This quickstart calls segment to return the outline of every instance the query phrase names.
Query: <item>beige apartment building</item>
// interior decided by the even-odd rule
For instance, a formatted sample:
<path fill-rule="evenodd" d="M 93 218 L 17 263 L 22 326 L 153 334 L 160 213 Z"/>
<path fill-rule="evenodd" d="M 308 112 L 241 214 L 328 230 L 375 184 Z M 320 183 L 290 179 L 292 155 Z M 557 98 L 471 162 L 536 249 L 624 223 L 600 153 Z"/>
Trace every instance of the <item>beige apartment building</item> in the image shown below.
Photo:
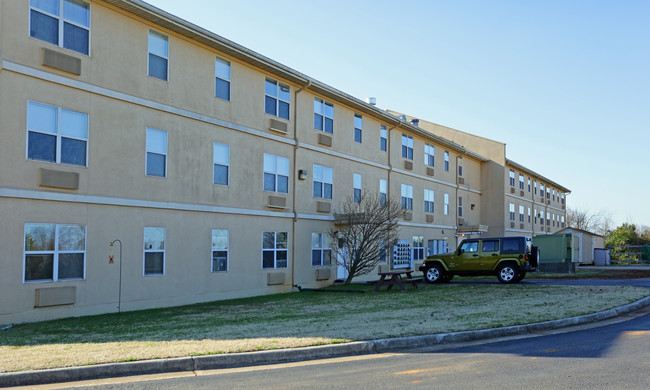
<path fill-rule="evenodd" d="M 0 278 L 0 323 L 13 323 L 177 305 L 298 290 L 296 286 L 318 288 L 345 276 L 330 252 L 328 234 L 341 203 L 362 191 L 401 202 L 404 209 L 399 238 L 410 246 L 412 267 L 428 253 L 447 252 L 464 234 L 530 235 L 551 233 L 564 227 L 566 188 L 505 158 L 505 145 L 423 121 L 418 125 L 351 96 L 139 0 L 0 1 L 0 217 L 0 264 L 4 265 Z M 380 267 L 394 267 L 390 255 Z"/>

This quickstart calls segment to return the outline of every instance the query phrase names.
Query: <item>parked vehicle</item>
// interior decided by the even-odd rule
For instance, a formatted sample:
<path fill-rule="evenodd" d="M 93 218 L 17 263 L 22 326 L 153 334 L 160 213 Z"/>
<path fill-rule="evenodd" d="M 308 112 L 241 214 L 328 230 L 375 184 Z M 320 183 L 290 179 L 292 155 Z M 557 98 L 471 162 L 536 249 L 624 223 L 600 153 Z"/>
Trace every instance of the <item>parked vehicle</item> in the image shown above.
<path fill-rule="evenodd" d="M 438 283 L 449 282 L 455 275 L 462 276 L 472 276 L 495 275 L 501 283 L 516 283 L 521 281 L 525 276 L 527 272 L 535 271 L 539 265 L 540 252 L 538 248 L 533 246 L 532 237 L 506 237 L 467 239 L 462 241 L 455 252 L 441 255 L 430 255 L 419 269 L 424 273 L 425 280 L 429 283 Z"/>

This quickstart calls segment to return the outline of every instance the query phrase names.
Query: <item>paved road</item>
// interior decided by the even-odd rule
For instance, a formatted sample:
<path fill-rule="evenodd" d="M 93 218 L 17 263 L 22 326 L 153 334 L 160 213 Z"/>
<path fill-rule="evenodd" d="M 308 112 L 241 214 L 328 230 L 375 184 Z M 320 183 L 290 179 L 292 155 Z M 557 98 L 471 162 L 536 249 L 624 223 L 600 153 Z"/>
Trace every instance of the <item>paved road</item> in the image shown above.
<path fill-rule="evenodd" d="M 397 353 L 367 355 L 296 363 L 168 375 L 115 379 L 75 384 L 84 388 L 103 389 L 348 389 L 400 389 L 404 388 L 445 389 L 650 389 L 650 307 L 642 311 L 596 326 L 582 328 L 563 333 L 542 335 L 531 337 L 514 337 L 496 341 L 404 351 Z M 38 388 L 62 388 L 62 384 Z"/>

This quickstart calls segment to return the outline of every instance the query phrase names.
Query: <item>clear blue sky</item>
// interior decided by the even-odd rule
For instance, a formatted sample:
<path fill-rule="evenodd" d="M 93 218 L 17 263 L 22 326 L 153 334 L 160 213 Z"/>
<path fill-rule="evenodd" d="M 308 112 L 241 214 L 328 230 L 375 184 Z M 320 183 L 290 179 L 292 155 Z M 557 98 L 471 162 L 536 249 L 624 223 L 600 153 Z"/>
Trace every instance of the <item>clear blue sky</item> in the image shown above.
<path fill-rule="evenodd" d="M 398 2 L 382 0 L 279 1 L 147 0 L 151 4 L 358 98 L 376 97 L 380 108 L 397 110 L 420 118 L 507 143 L 507 157 L 571 189 L 567 206 L 597 212 L 604 210 L 610 213 L 615 223 L 631 222 L 650 226 L 650 0 L 403 0 Z"/>

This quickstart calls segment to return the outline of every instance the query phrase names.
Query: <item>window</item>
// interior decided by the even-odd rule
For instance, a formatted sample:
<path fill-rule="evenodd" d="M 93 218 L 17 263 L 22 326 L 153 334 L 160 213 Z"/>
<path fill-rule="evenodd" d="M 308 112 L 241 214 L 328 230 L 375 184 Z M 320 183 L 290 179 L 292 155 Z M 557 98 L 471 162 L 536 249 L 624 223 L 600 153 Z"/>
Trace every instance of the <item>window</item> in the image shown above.
<path fill-rule="evenodd" d="M 380 203 L 382 206 L 386 205 L 387 199 L 387 180 L 383 179 L 380 179 L 379 184 L 379 191 Z"/>
<path fill-rule="evenodd" d="M 510 186 L 514 187 L 515 185 L 515 174 L 514 170 L 510 170 L 509 173 L 509 182 Z"/>
<path fill-rule="evenodd" d="M 385 264 L 387 257 L 387 245 L 386 240 L 380 240 L 379 245 L 379 262 L 384 262 Z"/>
<path fill-rule="evenodd" d="M 37 39 L 68 49 L 87 55 L 89 54 L 90 16 L 90 7 L 88 3 L 78 0 L 51 0 L 47 1 L 39 0 L 30 0 L 30 36 Z"/>
<path fill-rule="evenodd" d="M 361 115 L 355 114 L 354 119 L 354 141 L 358 143 L 362 143 L 362 136 L 363 120 Z"/>
<path fill-rule="evenodd" d="M 166 229 L 162 227 L 144 227 L 144 275 L 164 275 L 165 253 L 165 241 Z"/>
<path fill-rule="evenodd" d="M 540 190 L 540 194 L 543 199 L 544 195 L 544 184 L 540 183 L 540 187 L 539 185 Z"/>
<path fill-rule="evenodd" d="M 413 187 L 409 185 L 402 184 L 401 187 L 401 208 L 407 210 L 411 210 L 414 208 L 412 207 L 413 201 Z"/>
<path fill-rule="evenodd" d="M 463 210 L 462 197 L 459 197 L 458 200 L 458 217 L 462 217 L 463 215 Z"/>
<path fill-rule="evenodd" d="M 441 240 L 429 240 L 428 243 L 428 247 L 429 255 L 444 254 L 448 252 L 447 242 L 446 238 Z"/>
<path fill-rule="evenodd" d="M 444 167 L 446 172 L 450 171 L 449 170 L 449 153 L 450 152 L 446 151 L 444 153 Z"/>
<path fill-rule="evenodd" d="M 24 237 L 25 241 L 24 252 L 24 281 L 56 281 L 74 279 L 85 279 L 86 225 L 77 225 L 29 223 L 25 224 Z"/>
<path fill-rule="evenodd" d="M 385 151 L 387 151 L 387 147 L 388 133 L 387 128 L 385 125 L 381 125 L 380 128 L 380 150 Z"/>
<path fill-rule="evenodd" d="M 531 209 L 529 206 L 528 211 L 528 223 L 531 223 Z"/>
<path fill-rule="evenodd" d="M 523 174 L 519 174 L 519 186 L 520 190 L 524 190 L 524 176 Z"/>
<path fill-rule="evenodd" d="M 212 229 L 212 272 L 221 272 L 228 271 L 229 245 L 229 230 Z"/>
<path fill-rule="evenodd" d="M 264 174 L 263 187 L 265 191 L 268 191 L 282 193 L 288 193 L 289 165 L 289 158 L 277 156 L 264 153 Z"/>
<path fill-rule="evenodd" d="M 428 166 L 433 167 L 434 165 L 434 157 L 435 151 L 434 146 L 429 144 L 425 144 L 424 149 L 424 164 Z"/>
<path fill-rule="evenodd" d="M 319 98 L 315 98 L 314 103 L 314 128 L 325 132 L 333 135 L 333 103 L 326 102 Z"/>
<path fill-rule="evenodd" d="M 403 134 L 402 135 L 402 157 L 411 160 L 413 160 L 413 148 L 414 144 L 413 137 L 409 135 Z"/>
<path fill-rule="evenodd" d="M 288 260 L 288 232 L 263 232 L 262 264 L 263 268 L 287 268 Z"/>
<path fill-rule="evenodd" d="M 550 226 L 551 217 L 551 213 L 550 212 L 546 212 L 546 225 L 549 226 Z"/>
<path fill-rule="evenodd" d="M 443 209 L 444 215 L 449 215 L 449 194 L 445 193 L 443 197 Z"/>
<path fill-rule="evenodd" d="M 265 113 L 277 116 L 289 120 L 290 95 L 290 90 L 289 86 L 270 79 L 266 79 L 265 84 Z"/>
<path fill-rule="evenodd" d="M 333 169 L 329 167 L 326 167 L 314 164 L 313 169 L 313 197 L 316 198 L 328 199 L 332 199 L 333 191 Z"/>
<path fill-rule="evenodd" d="M 555 201 L 555 197 L 556 193 L 554 188 L 552 191 L 552 200 Z"/>
<path fill-rule="evenodd" d="M 515 205 L 512 203 L 509 204 L 510 221 L 515 221 Z"/>
<path fill-rule="evenodd" d="M 27 133 L 27 159 L 63 164 L 86 166 L 87 156 L 88 126 L 88 115 L 83 113 L 35 102 L 29 100 L 28 104 Z"/>
<path fill-rule="evenodd" d="M 563 192 L 561 195 L 561 203 L 564 204 L 565 202 L 565 195 Z"/>
<path fill-rule="evenodd" d="M 150 128 L 146 128 L 146 175 L 151 176 L 166 177 L 167 153 L 167 132 L 165 131 Z"/>
<path fill-rule="evenodd" d="M 553 214 L 552 217 L 552 226 L 555 227 L 555 214 Z"/>
<path fill-rule="evenodd" d="M 502 245 L 501 254 L 514 254 L 521 253 L 525 251 L 525 243 L 523 239 L 515 238 L 502 238 Z"/>
<path fill-rule="evenodd" d="M 213 148 L 213 183 L 221 185 L 229 185 L 229 168 L 230 160 L 229 145 L 227 145 L 215 142 Z"/>
<path fill-rule="evenodd" d="M 149 29 L 148 44 L 148 75 L 166 81 L 168 80 L 169 45 L 169 41 L 167 36 Z"/>
<path fill-rule="evenodd" d="M 486 240 L 482 241 L 482 252 L 498 252 L 499 250 L 499 240 Z"/>
<path fill-rule="evenodd" d="M 464 176 L 463 175 L 462 159 L 460 156 L 457 161 L 458 167 L 458 176 L 460 177 Z"/>
<path fill-rule="evenodd" d="M 537 191 L 538 185 L 537 187 L 537 182 L 535 179 L 534 184 L 534 195 L 537 195 Z"/>
<path fill-rule="evenodd" d="M 538 214 L 537 209 L 534 209 L 534 224 L 537 224 Z"/>
<path fill-rule="evenodd" d="M 528 191 L 530 194 L 531 190 L 531 179 L 530 176 L 527 180 L 527 185 Z"/>
<path fill-rule="evenodd" d="M 331 255 L 330 240 L 328 235 L 323 233 L 312 233 L 311 245 L 312 251 L 312 266 L 323 266 L 331 264 Z"/>
<path fill-rule="evenodd" d="M 561 216 L 561 227 L 564 228 L 565 226 L 565 217 L 563 216 Z"/>
<path fill-rule="evenodd" d="M 422 236 L 414 236 L 413 239 L 413 256 L 412 256 L 414 261 L 423 260 L 424 258 L 424 237 Z"/>
<path fill-rule="evenodd" d="M 544 225 L 545 213 L 542 209 L 540 212 L 540 225 Z"/>
<path fill-rule="evenodd" d="M 353 174 L 353 201 L 356 203 L 361 203 L 362 187 L 362 175 L 360 174 Z"/>
<path fill-rule="evenodd" d="M 519 208 L 519 221 L 523 223 L 524 221 L 524 206 L 520 205 Z"/>
<path fill-rule="evenodd" d="M 460 247 L 461 253 L 474 253 L 478 252 L 478 241 L 464 241 Z"/>
<path fill-rule="evenodd" d="M 546 189 L 546 198 L 549 199 L 550 199 L 551 190 L 549 186 L 547 186 Z"/>
<path fill-rule="evenodd" d="M 215 64 L 215 96 L 225 100 L 230 101 L 231 68 L 230 62 L 216 57 Z"/>
<path fill-rule="evenodd" d="M 435 194 L 433 190 L 424 189 L 424 211 L 427 213 L 433 213 L 434 211 L 434 196 Z"/>

